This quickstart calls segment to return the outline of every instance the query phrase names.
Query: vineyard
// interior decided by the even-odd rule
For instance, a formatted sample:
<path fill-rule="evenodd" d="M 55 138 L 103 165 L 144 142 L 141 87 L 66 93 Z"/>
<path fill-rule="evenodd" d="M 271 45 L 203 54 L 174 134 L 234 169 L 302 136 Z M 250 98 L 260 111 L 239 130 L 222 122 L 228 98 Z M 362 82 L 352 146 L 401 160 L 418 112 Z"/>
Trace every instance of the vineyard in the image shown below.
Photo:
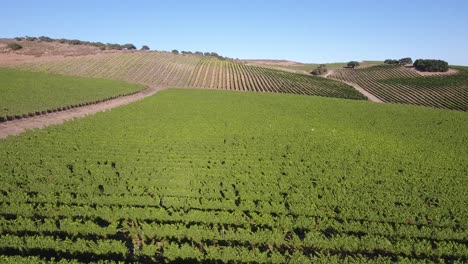
<path fill-rule="evenodd" d="M 267 62 L 257 61 L 253 61 L 245 60 L 244 63 L 248 65 L 252 65 L 281 70 L 286 71 L 300 73 L 304 74 L 308 74 L 316 68 L 322 64 L 317 64 L 313 63 L 307 64 L 287 65 L 269 64 L 267 60 Z M 345 62 L 340 62 L 336 63 L 325 63 L 326 68 L 331 70 L 340 69 L 346 66 L 348 64 Z M 361 61 L 359 68 L 365 68 L 374 66 L 379 65 L 383 63 L 382 61 Z"/>
<path fill-rule="evenodd" d="M 464 113 L 408 106 L 371 104 L 367 102 L 316 97 L 187 89 L 170 89 L 136 103 L 54 127 L 33 131 L 0 141 L 0 261 L 8 263 L 40 263 L 47 260 L 77 263 L 101 262 L 182 263 L 204 262 L 305 263 L 310 262 L 333 263 L 343 262 L 380 263 L 392 262 L 419 263 L 437 262 L 464 263 L 468 262 L 468 155 L 468 116 Z M 262 86 L 250 80 L 274 80 L 249 78 L 253 76 L 269 76 L 260 69 L 243 67 L 230 62 L 203 60 L 198 64 L 181 63 L 165 69 L 185 74 L 163 74 L 158 70 L 138 76 L 124 73 L 125 62 L 112 70 L 115 78 L 157 81 L 155 75 L 192 86 L 231 89 Z M 102 77 L 111 72 L 110 66 L 94 68 L 83 60 L 83 64 L 72 62 L 63 71 Z M 147 67 L 136 55 L 128 55 L 141 63 L 140 69 Z M 59 66 L 44 66 L 49 70 L 58 71 Z"/>
<path fill-rule="evenodd" d="M 448 75 L 421 76 L 413 70 L 404 67 L 396 66 L 380 65 L 362 69 L 343 69 L 337 70 L 329 77 L 339 80 L 357 84 L 370 93 L 385 102 L 394 103 L 410 104 L 465 111 L 468 111 L 468 68 L 464 67 L 455 67 L 459 72 L 458 74 Z"/>
<path fill-rule="evenodd" d="M 88 78 L 22 71 L 6 68 L 0 68 L 0 121 L 15 119 L 19 119 L 25 117 L 38 115 L 49 112 L 54 112 L 115 97 L 121 95 L 129 94 L 144 89 L 143 85 L 131 84 L 119 81 Z"/>
<path fill-rule="evenodd" d="M 229 60 L 222 60 L 217 58 L 192 55 L 175 55 L 171 53 L 157 52 L 129 52 L 125 53 L 103 54 L 92 56 L 86 56 L 53 62 L 26 64 L 17 67 L 26 70 L 49 72 L 90 77 L 120 80 L 149 85 L 159 85 L 176 87 L 221 89 L 232 90 L 299 94 L 364 100 L 364 96 L 350 86 L 333 80 L 293 73 L 262 67 L 246 65 Z"/>

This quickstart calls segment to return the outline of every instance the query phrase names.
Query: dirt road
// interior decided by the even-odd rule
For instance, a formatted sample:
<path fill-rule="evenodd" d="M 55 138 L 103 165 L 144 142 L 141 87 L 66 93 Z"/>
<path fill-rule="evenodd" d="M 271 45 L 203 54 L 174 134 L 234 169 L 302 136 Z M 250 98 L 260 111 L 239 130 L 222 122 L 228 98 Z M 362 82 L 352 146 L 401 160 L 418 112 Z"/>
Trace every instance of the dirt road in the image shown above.
<path fill-rule="evenodd" d="M 40 116 L 33 117 L 16 120 L 8 121 L 0 124 L 0 138 L 5 138 L 11 135 L 16 135 L 24 132 L 29 129 L 42 128 L 52 125 L 64 123 L 64 121 L 82 117 L 109 110 L 113 108 L 131 103 L 152 95 L 161 90 L 167 87 L 159 87 L 151 86 L 135 94 L 121 97 L 96 104 L 48 114 Z"/>
<path fill-rule="evenodd" d="M 347 82 L 342 80 L 334 79 L 335 80 L 342 82 L 351 86 L 357 90 L 362 94 L 367 97 L 369 101 L 380 103 L 384 103 L 384 102 L 375 96 L 368 92 L 357 84 L 351 82 Z M 323 77 L 327 78 L 331 78 L 329 76 L 333 74 L 334 72 L 334 70 L 329 70 Z"/>
<path fill-rule="evenodd" d="M 357 90 L 362 94 L 368 98 L 368 100 L 373 102 L 380 103 L 384 103 L 384 102 L 375 96 L 368 92 L 364 89 L 358 85 L 354 83 L 344 81 L 340 80 L 342 82 L 351 86 Z"/>

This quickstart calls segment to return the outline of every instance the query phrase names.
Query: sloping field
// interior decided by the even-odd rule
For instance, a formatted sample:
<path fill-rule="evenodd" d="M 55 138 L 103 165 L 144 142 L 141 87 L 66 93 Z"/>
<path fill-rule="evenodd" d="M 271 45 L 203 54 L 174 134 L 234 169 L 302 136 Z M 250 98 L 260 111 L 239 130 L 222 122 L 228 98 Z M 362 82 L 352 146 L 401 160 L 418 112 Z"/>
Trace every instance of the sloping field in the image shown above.
<path fill-rule="evenodd" d="M 300 63 L 296 63 L 288 61 L 282 62 L 283 61 L 278 61 L 258 60 L 243 60 L 242 62 L 248 65 L 252 65 L 281 70 L 289 72 L 294 72 L 299 73 L 308 74 L 316 68 L 322 64 L 315 63 L 306 63 L 308 64 Z M 336 63 L 324 63 L 328 70 L 340 69 L 346 66 L 348 64 L 345 62 L 338 62 Z M 361 61 L 359 68 L 365 68 L 375 66 L 383 63 L 383 61 Z"/>
<path fill-rule="evenodd" d="M 18 41 L 14 39 L 8 39 L 0 38 L 0 54 L 12 53 L 10 49 L 6 48 L 6 45 L 10 43 L 16 43 L 22 46 L 22 49 L 14 51 L 14 54 L 29 56 L 34 56 L 38 57 L 43 56 L 59 56 L 63 57 L 72 56 L 77 56 L 90 55 L 97 54 L 105 52 L 115 52 L 113 51 L 103 51 L 96 47 L 91 46 L 87 45 L 72 45 L 64 43 L 54 42 L 34 41 L 30 41 L 26 40 Z"/>
<path fill-rule="evenodd" d="M 149 263 L 240 262 L 271 263 L 340 263 L 344 262 L 377 263 L 397 262 L 402 263 L 466 263 L 468 259 L 468 196 L 465 189 L 468 184 L 468 117 L 466 113 L 410 106 L 373 104 L 368 102 L 288 95 L 231 92 L 187 89 L 163 91 L 142 101 L 62 125 L 30 132 L 0 141 L 0 261 L 29 263 L 47 259 L 84 262 L 113 261 Z"/>
<path fill-rule="evenodd" d="M 301 94 L 354 99 L 365 99 L 365 97 L 348 85 L 332 80 L 259 67 L 246 65 L 228 60 L 221 60 L 216 58 L 191 55 L 177 55 L 161 52 L 135 52 L 131 53 L 124 53 L 106 54 L 76 58 L 71 58 L 63 61 L 20 65 L 20 69 L 32 70 L 101 78 L 113 79 L 151 85 L 159 85 L 181 87 L 206 88 L 232 90 Z"/>
<path fill-rule="evenodd" d="M 138 91 L 144 89 L 144 85 L 132 84 L 120 81 L 78 77 L 44 73 L 23 71 L 9 68 L 0 68 L 0 117 L 2 121 L 8 117 L 9 118 L 32 116 L 42 112 L 59 110 L 80 104 L 94 102 L 121 95 L 133 93 Z"/>
<path fill-rule="evenodd" d="M 337 70 L 329 77 L 357 84 L 367 91 L 385 102 L 411 104 L 464 111 L 468 111 L 468 67 L 455 67 L 459 72 L 458 74 L 448 75 L 421 76 L 414 70 L 398 66 L 393 66 L 381 65 L 362 69 L 343 69 Z"/>

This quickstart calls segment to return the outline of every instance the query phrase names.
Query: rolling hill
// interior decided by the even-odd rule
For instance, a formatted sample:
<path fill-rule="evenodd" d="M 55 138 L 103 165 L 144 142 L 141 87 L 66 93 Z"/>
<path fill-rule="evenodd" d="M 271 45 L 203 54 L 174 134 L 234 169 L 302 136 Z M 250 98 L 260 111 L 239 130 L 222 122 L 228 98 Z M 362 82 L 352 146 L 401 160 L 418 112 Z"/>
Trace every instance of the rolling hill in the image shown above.
<path fill-rule="evenodd" d="M 69 58 L 59 61 L 31 63 L 18 66 L 18 68 L 33 71 L 48 72 L 91 77 L 121 80 L 142 84 L 163 86 L 217 89 L 247 91 L 288 93 L 353 99 L 364 99 L 366 98 L 350 86 L 334 80 L 329 80 L 322 78 L 287 72 L 275 69 L 246 65 L 230 60 L 224 60 L 208 56 L 174 54 L 165 52 L 155 52 L 130 51 L 107 54 L 100 54 L 92 56 L 84 56 Z"/>
<path fill-rule="evenodd" d="M 191 54 L 176 54 L 158 51 L 101 50 L 84 45 L 72 45 L 54 42 L 22 41 L 24 49 L 14 52 L 0 51 L 0 56 L 6 56 L 13 61 L 17 68 L 32 71 L 118 80 L 162 87 L 177 87 L 287 93 L 353 99 L 366 99 L 365 95 L 361 94 L 359 90 L 370 97 L 388 103 L 410 104 L 464 111 L 468 111 L 468 67 L 456 67 L 457 74 L 423 75 L 413 69 L 402 67 L 385 65 L 378 61 L 365 61 L 356 69 L 343 69 L 344 63 L 336 63 L 326 64 L 331 71 L 326 78 L 304 75 L 318 65 L 282 60 L 235 60 Z M 349 86 L 354 85 L 356 89 Z"/>
<path fill-rule="evenodd" d="M 308 74 L 317 67 L 321 65 L 317 63 L 302 63 L 284 60 L 242 60 L 242 62 L 248 65 L 260 66 L 263 67 L 281 70 L 289 72 L 293 72 L 297 73 Z M 347 65 L 347 62 L 337 62 L 335 63 L 324 63 L 329 70 L 338 69 L 342 68 Z M 361 61 L 359 68 L 366 68 L 384 63 L 381 61 Z"/>
<path fill-rule="evenodd" d="M 357 85 L 385 102 L 423 105 L 451 109 L 466 110 L 466 88 L 468 68 L 456 67 L 457 73 L 425 76 L 411 69 L 370 63 L 356 69 L 341 69 L 341 64 L 328 65 L 332 70 L 329 78 L 298 74 L 315 65 L 280 61 L 245 62 L 209 56 L 150 51 L 79 52 L 79 47 L 54 46 L 49 51 L 46 44 L 37 50 L 39 56 L 27 54 L 37 47 L 28 42 L 22 52 L 6 52 L 17 69 L 0 68 L 3 114 L 18 114 L 48 107 L 63 109 L 64 105 L 105 98 L 138 90 L 145 85 L 156 87 L 184 87 L 188 89 L 167 89 L 137 102 L 60 125 L 27 132 L 0 140 L 0 230 L 0 263 L 40 263 L 47 261 L 65 263 L 133 263 L 228 263 L 243 262 L 266 263 L 385 263 L 389 262 L 418 263 L 438 262 L 463 263 L 468 260 L 467 241 L 468 227 L 465 189 L 467 184 L 467 113 L 407 105 L 373 104 L 346 82 Z M 0 129 L 21 121 L 37 122 L 34 118 L 2 123 Z M 78 52 L 66 56 L 60 53 L 69 48 Z"/>
<path fill-rule="evenodd" d="M 380 65 L 361 69 L 336 69 L 329 77 L 338 80 L 357 84 L 365 90 L 383 101 L 389 103 L 411 104 L 425 106 L 455 110 L 468 111 L 468 67 L 461 67 L 451 66 L 458 72 L 446 74 L 441 73 L 424 76 L 412 68 L 401 67 L 401 66 Z"/>

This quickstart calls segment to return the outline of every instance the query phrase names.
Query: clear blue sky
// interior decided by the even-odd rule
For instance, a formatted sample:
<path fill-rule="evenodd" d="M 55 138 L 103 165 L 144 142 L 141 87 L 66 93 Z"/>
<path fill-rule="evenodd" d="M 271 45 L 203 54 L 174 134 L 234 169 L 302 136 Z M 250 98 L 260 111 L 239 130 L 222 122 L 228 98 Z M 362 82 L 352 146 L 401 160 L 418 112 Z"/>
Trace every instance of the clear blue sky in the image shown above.
<path fill-rule="evenodd" d="M 85 0 L 75 1 L 62 0 L 24 1 L 5 1 L 1 2 L 0 37 L 31 36 L 45 36 L 117 43 L 133 43 L 139 47 L 144 44 L 158 50 L 214 51 L 225 56 L 248 59 L 260 58 L 269 59 L 286 59 L 304 62 L 328 62 L 358 60 L 379 60 L 409 56 L 413 58 L 434 58 L 447 60 L 451 64 L 468 65 L 468 0 L 401 0 L 293 1 L 228 0 L 208 1 L 154 1 L 146 0 L 124 1 Z"/>

